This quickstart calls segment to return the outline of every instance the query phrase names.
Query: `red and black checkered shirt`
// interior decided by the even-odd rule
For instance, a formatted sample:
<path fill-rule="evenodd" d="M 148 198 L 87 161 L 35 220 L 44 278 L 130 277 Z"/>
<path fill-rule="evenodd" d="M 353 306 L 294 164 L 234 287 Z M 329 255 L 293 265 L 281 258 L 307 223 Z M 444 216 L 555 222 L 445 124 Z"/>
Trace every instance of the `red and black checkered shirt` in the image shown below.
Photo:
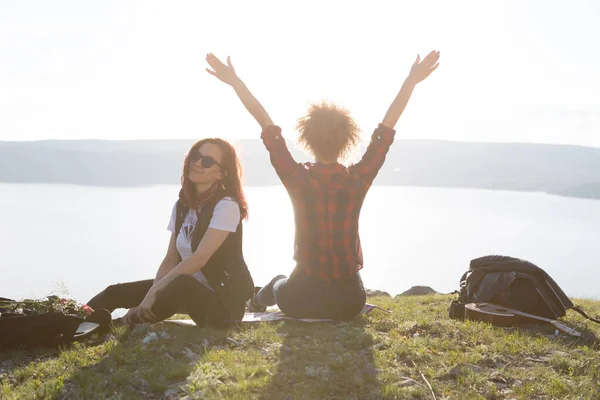
<path fill-rule="evenodd" d="M 327 165 L 318 163 L 297 163 L 291 155 L 282 136 L 280 127 L 272 126 L 263 131 L 261 137 L 270 155 L 271 162 L 290 196 L 293 205 L 295 221 L 295 246 L 294 257 L 298 267 L 302 268 L 308 276 L 318 276 L 327 281 L 334 280 L 341 280 L 355 273 L 362 268 L 363 261 L 359 233 L 359 217 L 362 205 L 367 192 L 385 160 L 388 150 L 394 139 L 395 131 L 380 124 L 373 134 L 368 148 L 360 161 L 349 167 L 336 163 Z"/>

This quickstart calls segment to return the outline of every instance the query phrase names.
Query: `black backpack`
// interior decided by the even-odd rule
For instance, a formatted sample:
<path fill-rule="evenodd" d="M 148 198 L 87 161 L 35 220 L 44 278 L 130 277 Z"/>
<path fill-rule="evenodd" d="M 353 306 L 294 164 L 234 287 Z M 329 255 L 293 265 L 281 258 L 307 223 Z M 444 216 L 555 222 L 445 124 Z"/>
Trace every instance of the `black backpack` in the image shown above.
<path fill-rule="evenodd" d="M 449 310 L 450 318 L 464 319 L 465 315 L 464 305 L 468 303 L 490 303 L 500 306 L 555 320 L 565 315 L 567 310 L 571 309 L 578 312 L 590 320 L 600 324 L 599 320 L 589 317 L 580 308 L 575 306 L 554 280 L 542 269 L 529 261 L 505 256 L 491 255 L 472 260 L 468 271 L 461 277 L 457 300 L 452 301 Z"/>

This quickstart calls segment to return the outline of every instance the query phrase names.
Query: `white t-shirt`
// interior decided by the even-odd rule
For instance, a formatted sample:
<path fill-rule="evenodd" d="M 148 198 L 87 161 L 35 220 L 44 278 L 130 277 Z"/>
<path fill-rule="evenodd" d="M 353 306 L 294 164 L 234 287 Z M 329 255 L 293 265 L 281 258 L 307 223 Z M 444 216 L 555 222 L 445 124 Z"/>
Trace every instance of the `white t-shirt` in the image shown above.
<path fill-rule="evenodd" d="M 231 197 L 225 197 L 216 204 L 213 214 L 208 227 L 233 233 L 237 230 L 241 217 L 239 206 Z M 191 246 L 192 239 L 197 221 L 197 217 L 196 210 L 189 209 L 184 218 L 184 221 L 176 240 L 176 247 L 181 257 L 182 261 L 191 256 L 193 252 Z M 175 233 L 177 201 L 173 208 L 170 221 L 167 229 L 171 232 Z M 200 270 L 192 275 L 210 288 L 210 286 L 204 274 Z"/>

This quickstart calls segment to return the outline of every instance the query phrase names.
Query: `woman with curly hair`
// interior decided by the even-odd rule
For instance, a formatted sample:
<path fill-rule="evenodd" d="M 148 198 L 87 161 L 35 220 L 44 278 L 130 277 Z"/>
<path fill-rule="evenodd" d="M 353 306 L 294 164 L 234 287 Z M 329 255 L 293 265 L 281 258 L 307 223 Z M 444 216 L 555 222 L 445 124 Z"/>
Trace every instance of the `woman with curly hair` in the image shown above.
<path fill-rule="evenodd" d="M 294 161 L 281 134 L 281 129 L 274 125 L 269 115 L 238 76 L 229 58 L 226 65 L 212 54 L 207 54 L 208 72 L 233 88 L 244 106 L 262 127 L 262 141 L 270 154 L 271 163 L 289 194 L 293 205 L 295 220 L 295 267 L 289 278 L 280 274 L 256 293 L 247 306 L 250 311 L 264 310 L 268 306 L 277 304 L 284 313 L 294 318 L 323 318 L 339 320 L 350 320 L 360 313 L 367 299 L 359 273 L 363 266 L 363 260 L 358 228 L 360 210 L 368 190 L 383 164 L 395 134 L 394 127 L 405 108 L 416 85 L 427 77 L 438 67 L 439 51 L 432 51 L 421 62 L 418 56 L 398 94 L 381 122 L 374 132 L 367 150 L 359 162 L 348 167 L 340 163 L 356 146 L 359 140 L 359 128 L 346 110 L 333 104 L 325 103 L 310 106 L 306 115 L 298 120 L 299 143 L 315 157 L 315 162 L 301 164 Z"/>
<path fill-rule="evenodd" d="M 158 270 L 154 279 L 111 285 L 92 299 L 87 304 L 94 309 L 106 309 L 111 312 L 117 308 L 130 308 L 123 320 L 129 326 L 139 323 L 161 321 L 177 313 L 188 313 L 198 326 L 217 325 L 225 321 L 242 320 L 245 310 L 245 302 L 253 296 L 254 285 L 242 254 L 242 221 L 248 216 L 248 209 L 241 183 L 241 166 L 234 147 L 227 141 L 217 138 L 199 140 L 191 148 L 185 158 L 181 181 L 182 185 L 178 199 L 173 208 L 168 230 L 172 232 L 166 255 Z"/>

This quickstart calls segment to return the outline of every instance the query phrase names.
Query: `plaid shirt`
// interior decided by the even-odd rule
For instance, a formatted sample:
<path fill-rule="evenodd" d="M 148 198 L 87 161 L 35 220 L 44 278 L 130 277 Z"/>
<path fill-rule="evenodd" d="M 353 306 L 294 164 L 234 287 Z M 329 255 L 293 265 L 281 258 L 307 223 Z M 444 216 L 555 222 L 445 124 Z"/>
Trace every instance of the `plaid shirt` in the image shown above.
<path fill-rule="evenodd" d="M 349 167 L 336 163 L 327 165 L 318 163 L 297 163 L 291 155 L 282 136 L 280 127 L 272 126 L 263 131 L 261 137 L 269 153 L 272 164 L 290 196 L 293 205 L 295 221 L 295 246 L 294 257 L 299 267 L 303 269 L 308 276 L 318 276 L 327 281 L 341 280 L 354 274 L 362 268 L 363 261 L 359 233 L 359 217 L 362 205 L 367 192 L 385 160 L 388 150 L 394 139 L 395 131 L 380 124 L 373 134 L 368 148 L 360 161 Z"/>

